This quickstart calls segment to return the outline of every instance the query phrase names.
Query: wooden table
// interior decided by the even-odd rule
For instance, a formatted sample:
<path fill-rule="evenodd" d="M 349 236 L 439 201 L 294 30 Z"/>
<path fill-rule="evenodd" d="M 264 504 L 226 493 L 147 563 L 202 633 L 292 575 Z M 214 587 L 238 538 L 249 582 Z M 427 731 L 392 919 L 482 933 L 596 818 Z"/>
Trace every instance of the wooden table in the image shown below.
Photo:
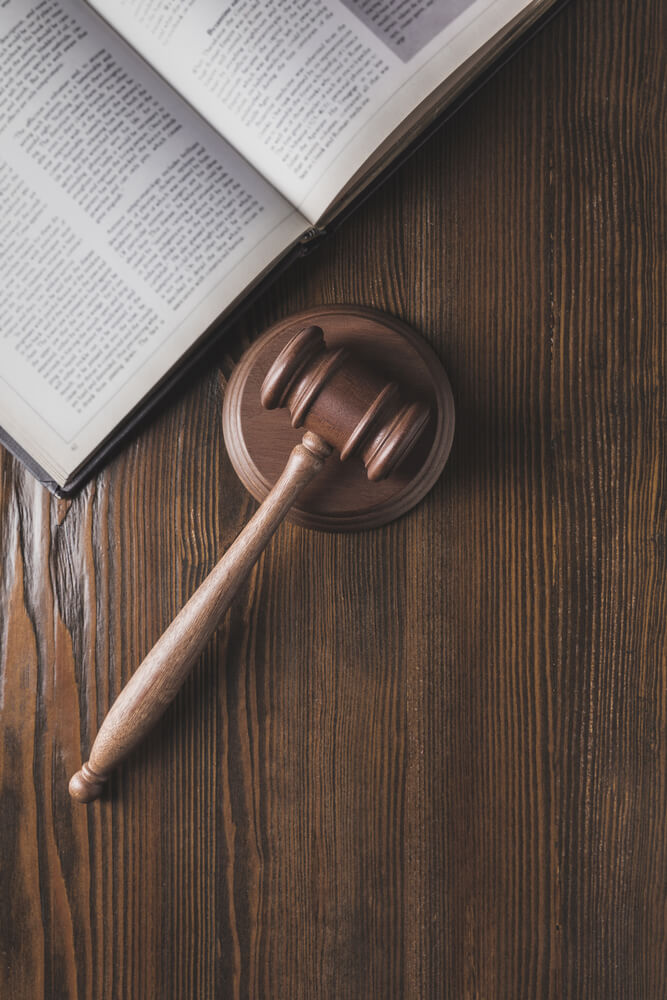
<path fill-rule="evenodd" d="M 55 501 L 3 452 L 0 467 L 1 864 L 0 989 L 1 998 L 426 998 L 659 1000 L 664 995 L 666 510 L 665 163 L 665 20 L 662 0 L 576 0 L 319 251 L 290 270 L 237 325 L 210 365 L 72 503 Z M 402 316 L 429 340 L 450 370 L 459 422 L 452 458 L 440 482 L 414 512 L 384 529 L 335 537 L 287 526 L 276 537 L 163 723 L 113 780 L 106 800 L 87 808 L 71 803 L 66 789 L 113 696 L 255 507 L 230 468 L 221 439 L 221 403 L 232 362 L 265 326 L 296 309 L 333 301 L 371 305 Z"/>

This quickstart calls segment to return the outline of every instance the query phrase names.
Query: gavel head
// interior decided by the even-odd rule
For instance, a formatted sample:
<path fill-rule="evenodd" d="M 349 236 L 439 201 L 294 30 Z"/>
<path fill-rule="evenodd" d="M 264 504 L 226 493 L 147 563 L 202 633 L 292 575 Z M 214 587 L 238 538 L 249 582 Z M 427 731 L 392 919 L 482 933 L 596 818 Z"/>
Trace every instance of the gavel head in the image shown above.
<path fill-rule="evenodd" d="M 288 406 L 293 427 L 305 426 L 338 450 L 342 461 L 353 455 L 361 455 L 369 480 L 377 481 L 388 477 L 410 451 L 428 424 L 430 413 L 429 405 L 421 401 L 408 402 L 403 399 L 397 384 L 384 379 L 358 360 L 345 348 L 327 350 L 322 330 L 316 326 L 309 326 L 296 333 L 279 354 L 266 376 L 261 389 L 261 403 L 267 410 Z"/>

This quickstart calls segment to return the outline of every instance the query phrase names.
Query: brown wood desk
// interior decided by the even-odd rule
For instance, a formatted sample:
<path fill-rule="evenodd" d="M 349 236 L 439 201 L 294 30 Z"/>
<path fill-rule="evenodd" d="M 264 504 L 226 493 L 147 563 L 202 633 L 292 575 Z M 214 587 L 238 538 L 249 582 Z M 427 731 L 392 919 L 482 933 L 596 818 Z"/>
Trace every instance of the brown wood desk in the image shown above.
<path fill-rule="evenodd" d="M 664 995 L 666 510 L 665 164 L 665 20 L 662 0 L 575 1 L 317 253 L 293 268 L 252 309 L 203 372 L 71 503 L 53 500 L 3 452 L 0 461 L 0 697 L 2 728 L 0 839 L 0 998 L 416 998 L 657 1000 Z M 243 349 L 265 326 L 292 311 L 319 303 L 347 301 L 386 309 L 413 324 L 437 350 L 450 371 L 459 422 L 452 457 L 441 481 L 414 512 L 384 529 L 335 537 L 287 526 L 278 534 L 161 726 L 112 780 L 106 799 L 88 808 L 70 802 L 66 781 L 85 755 L 111 699 L 254 509 L 225 456 L 219 422 L 226 375 Z"/>

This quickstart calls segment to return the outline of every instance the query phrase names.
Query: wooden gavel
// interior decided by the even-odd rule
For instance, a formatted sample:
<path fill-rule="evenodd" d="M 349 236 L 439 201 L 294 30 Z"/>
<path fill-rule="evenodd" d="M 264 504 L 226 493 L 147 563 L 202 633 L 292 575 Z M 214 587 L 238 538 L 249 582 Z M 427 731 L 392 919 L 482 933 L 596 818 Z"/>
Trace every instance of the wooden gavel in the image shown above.
<path fill-rule="evenodd" d="M 261 387 L 261 403 L 268 409 L 288 406 L 293 427 L 307 427 L 301 443 L 295 446 L 282 473 L 259 509 L 150 651 L 113 704 L 96 737 L 87 763 L 73 776 L 68 787 L 73 798 L 84 803 L 98 798 L 111 771 L 143 738 L 172 701 L 246 576 L 302 491 L 318 474 L 335 447 L 343 460 L 359 454 L 371 481 L 387 478 L 411 450 L 429 421 L 429 406 L 423 402 L 404 402 L 396 383 L 387 381 L 353 358 L 346 348 L 327 350 L 321 328 L 312 325 L 294 335 L 274 361 Z"/>

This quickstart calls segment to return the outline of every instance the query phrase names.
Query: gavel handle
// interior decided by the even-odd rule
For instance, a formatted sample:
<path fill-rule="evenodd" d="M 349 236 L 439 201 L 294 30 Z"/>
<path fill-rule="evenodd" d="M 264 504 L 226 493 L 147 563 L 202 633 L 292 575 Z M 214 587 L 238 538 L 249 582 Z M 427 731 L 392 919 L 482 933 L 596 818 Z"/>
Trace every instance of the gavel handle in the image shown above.
<path fill-rule="evenodd" d="M 300 493 L 319 473 L 332 449 L 321 437 L 307 431 L 301 443 L 293 449 L 283 472 L 261 506 L 224 555 L 169 626 L 135 672 L 110 709 L 93 744 L 89 760 L 71 779 L 69 786 L 71 796 L 82 803 L 98 798 L 111 771 L 140 742 L 171 702 L 184 682 L 201 651 L 247 575 Z"/>

